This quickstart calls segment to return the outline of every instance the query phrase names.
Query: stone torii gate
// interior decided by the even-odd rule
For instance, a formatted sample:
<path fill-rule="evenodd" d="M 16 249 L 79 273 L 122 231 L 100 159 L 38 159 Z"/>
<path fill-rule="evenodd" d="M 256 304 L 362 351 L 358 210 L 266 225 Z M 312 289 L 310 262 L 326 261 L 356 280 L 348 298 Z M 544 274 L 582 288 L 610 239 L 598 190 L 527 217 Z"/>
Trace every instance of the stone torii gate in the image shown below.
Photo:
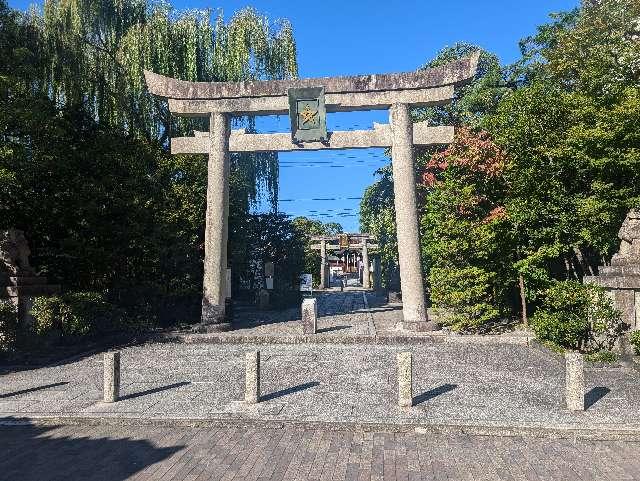
<path fill-rule="evenodd" d="M 455 129 L 449 126 L 429 126 L 426 122 L 412 123 L 410 112 L 413 106 L 429 106 L 446 104 L 453 98 L 455 87 L 469 82 L 476 75 L 479 53 L 440 67 L 408 73 L 287 80 L 233 82 L 189 82 L 175 79 L 144 71 L 149 92 L 168 99 L 170 112 L 179 116 L 209 117 L 209 133 L 197 133 L 195 137 L 172 138 L 171 153 L 208 153 L 208 176 L 202 321 L 211 331 L 231 328 L 225 321 L 225 285 L 227 262 L 229 175 L 229 152 L 304 151 L 380 147 L 391 147 L 403 312 L 403 325 L 405 329 L 421 331 L 435 329 L 435 324 L 428 321 L 420 257 L 418 222 L 415 192 L 414 147 L 452 143 Z M 385 125 L 375 124 L 372 130 L 339 131 L 326 133 L 323 141 L 294 142 L 291 134 L 248 134 L 242 130 L 230 131 L 230 116 L 288 114 L 290 109 L 289 94 L 292 89 L 323 90 L 326 112 L 390 109 L 390 123 Z"/>
<path fill-rule="evenodd" d="M 361 251 L 366 274 L 363 277 L 363 288 L 367 289 L 371 288 L 369 276 L 369 254 L 370 250 L 379 248 L 377 244 L 370 244 L 367 242 L 375 240 L 375 237 L 369 234 L 344 234 L 333 236 L 312 236 L 310 240 L 320 242 L 311 246 L 312 250 L 319 250 L 321 257 L 321 273 L 320 288 L 325 289 L 329 287 L 329 281 L 327 255 L 327 251 L 336 251 L 345 249 L 350 250 L 357 250 Z M 340 237 L 346 237 L 348 241 L 347 245 L 339 245 Z M 351 244 L 351 240 L 357 240 L 358 244 Z"/>

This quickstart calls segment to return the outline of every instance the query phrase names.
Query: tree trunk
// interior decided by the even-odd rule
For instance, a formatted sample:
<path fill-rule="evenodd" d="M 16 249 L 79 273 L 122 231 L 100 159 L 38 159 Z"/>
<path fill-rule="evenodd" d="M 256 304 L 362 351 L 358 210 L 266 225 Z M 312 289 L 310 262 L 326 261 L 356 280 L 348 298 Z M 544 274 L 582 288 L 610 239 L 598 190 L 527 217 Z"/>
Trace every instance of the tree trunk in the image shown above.
<path fill-rule="evenodd" d="M 520 272 L 519 277 L 519 282 L 520 292 L 522 311 L 522 319 L 524 326 L 528 327 L 528 318 L 527 313 L 526 296 L 525 291 L 524 280 L 523 276 Z"/>
<path fill-rule="evenodd" d="M 575 255 L 579 262 L 581 266 L 583 271 L 583 275 L 587 275 L 594 276 L 595 272 L 593 268 L 587 260 L 584 254 L 580 248 L 574 247 L 574 251 Z"/>

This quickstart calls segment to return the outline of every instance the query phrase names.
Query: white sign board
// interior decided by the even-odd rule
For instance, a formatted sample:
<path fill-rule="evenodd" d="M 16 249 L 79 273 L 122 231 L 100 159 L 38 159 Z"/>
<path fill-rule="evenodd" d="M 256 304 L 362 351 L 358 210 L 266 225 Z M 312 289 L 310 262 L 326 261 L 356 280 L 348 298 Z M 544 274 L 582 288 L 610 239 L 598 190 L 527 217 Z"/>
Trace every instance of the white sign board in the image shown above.
<path fill-rule="evenodd" d="M 300 291 L 312 291 L 312 287 L 313 279 L 312 274 L 305 273 L 300 276 Z"/>

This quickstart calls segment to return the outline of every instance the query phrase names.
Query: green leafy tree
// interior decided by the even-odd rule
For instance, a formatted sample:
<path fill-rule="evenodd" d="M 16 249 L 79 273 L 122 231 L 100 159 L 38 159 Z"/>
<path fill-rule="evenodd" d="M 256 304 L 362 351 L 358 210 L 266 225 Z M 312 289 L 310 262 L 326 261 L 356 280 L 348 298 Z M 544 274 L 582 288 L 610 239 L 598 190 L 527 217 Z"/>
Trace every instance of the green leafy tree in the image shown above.
<path fill-rule="evenodd" d="M 201 289 L 206 187 L 206 160 L 201 156 L 169 156 L 165 150 L 167 136 L 207 125 L 169 118 L 166 103 L 147 94 L 141 72 L 146 69 L 189 80 L 227 80 L 284 78 L 296 75 L 295 46 L 290 25 L 285 21 L 275 25 L 251 8 L 240 11 L 226 23 L 220 15 L 212 26 L 207 12 L 179 12 L 167 5 L 133 1 L 88 3 L 46 1 L 43 13 L 20 14 L 0 3 L 0 181 L 3 187 L 0 202 L 1 226 L 25 229 L 38 270 L 63 283 L 65 290 L 89 289 L 108 293 L 111 300 L 123 305 L 141 303 L 161 313 L 183 298 L 195 306 Z M 275 155 L 233 156 L 232 163 L 230 222 L 240 223 L 264 194 L 274 206 L 277 200 L 277 159 Z M 252 122 L 239 120 L 251 128 Z"/>
<path fill-rule="evenodd" d="M 553 15 L 554 23 L 539 27 L 537 35 L 526 39 L 521 43 L 524 63 L 533 63 L 538 71 L 542 70 L 544 77 L 554 79 L 570 90 L 580 90 L 592 97 L 607 100 L 614 99 L 630 86 L 637 86 L 640 81 L 640 6 L 636 0 L 583 0 L 580 8 L 564 13 Z"/>
<path fill-rule="evenodd" d="M 380 178 L 370 186 L 366 188 L 360 204 L 360 223 L 361 231 L 374 235 L 379 246 L 378 251 L 381 264 L 381 279 L 383 287 L 393 290 L 400 290 L 399 266 L 397 244 L 392 170 L 390 165 L 379 169 L 376 173 Z"/>
<path fill-rule="evenodd" d="M 497 56 L 476 45 L 465 43 L 457 43 L 452 46 L 443 49 L 430 61 L 426 63 L 423 69 L 438 67 L 480 52 L 478 67 L 475 77 L 470 83 L 457 89 L 452 102 L 447 105 L 418 109 L 414 115 L 419 121 L 427 121 L 434 125 L 476 125 L 482 116 L 495 110 L 499 101 L 510 89 L 504 77 L 504 73 Z"/>
<path fill-rule="evenodd" d="M 423 258 L 431 292 L 433 306 L 451 311 L 446 321 L 456 329 L 478 329 L 495 320 L 508 303 L 513 284 L 509 260 L 510 244 L 509 225 L 503 204 L 506 190 L 504 171 L 507 160 L 504 152 L 484 132 L 476 133 L 462 127 L 457 132 L 453 143 L 447 149 L 432 156 L 422 176 L 427 192 L 421 222 Z"/>

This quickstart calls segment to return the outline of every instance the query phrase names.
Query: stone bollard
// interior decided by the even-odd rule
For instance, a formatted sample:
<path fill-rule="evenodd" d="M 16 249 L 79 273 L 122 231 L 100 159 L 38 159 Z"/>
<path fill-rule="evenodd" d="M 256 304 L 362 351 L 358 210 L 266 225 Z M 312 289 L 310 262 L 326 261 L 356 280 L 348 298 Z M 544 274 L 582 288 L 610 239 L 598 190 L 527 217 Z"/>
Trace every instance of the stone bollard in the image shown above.
<path fill-rule="evenodd" d="M 565 352 L 566 370 L 566 398 L 567 408 L 572 411 L 585 411 L 585 394 L 584 371 L 584 363 L 582 354 L 575 352 Z"/>
<path fill-rule="evenodd" d="M 104 365 L 104 378 L 103 399 L 105 403 L 110 403 L 118 401 L 119 397 L 120 383 L 120 352 L 107 352 L 104 355 L 103 367 Z"/>
<path fill-rule="evenodd" d="M 399 391 L 398 402 L 400 407 L 411 407 L 413 404 L 412 377 L 412 352 L 401 352 L 397 354 L 398 374 L 398 385 Z"/>
<path fill-rule="evenodd" d="M 317 305 L 317 299 L 313 298 L 314 299 L 304 299 L 302 303 L 302 318 L 303 334 L 317 334 L 317 320 L 318 316 Z"/>
<path fill-rule="evenodd" d="M 246 363 L 245 386 L 245 402 L 252 404 L 258 403 L 260 400 L 260 351 L 252 351 L 246 353 Z"/>
<path fill-rule="evenodd" d="M 270 296 L 269 291 L 265 290 L 266 289 L 261 289 L 258 294 L 258 306 L 259 310 L 265 310 L 269 308 L 270 304 Z"/>

